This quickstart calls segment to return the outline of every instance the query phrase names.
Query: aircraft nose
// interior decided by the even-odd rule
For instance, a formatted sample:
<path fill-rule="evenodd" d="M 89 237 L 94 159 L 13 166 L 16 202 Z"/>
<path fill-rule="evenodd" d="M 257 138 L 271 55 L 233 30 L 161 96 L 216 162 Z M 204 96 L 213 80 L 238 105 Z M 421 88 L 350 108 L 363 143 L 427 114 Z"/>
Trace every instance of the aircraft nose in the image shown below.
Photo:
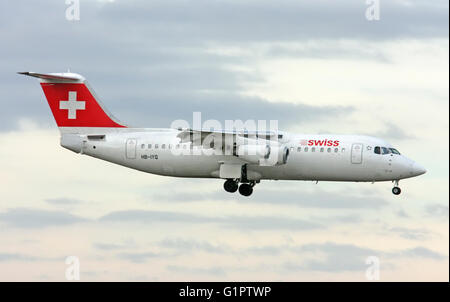
<path fill-rule="evenodd" d="M 421 175 L 426 173 L 427 171 L 424 167 L 417 163 L 413 163 L 411 168 L 411 174 L 415 176 Z"/>

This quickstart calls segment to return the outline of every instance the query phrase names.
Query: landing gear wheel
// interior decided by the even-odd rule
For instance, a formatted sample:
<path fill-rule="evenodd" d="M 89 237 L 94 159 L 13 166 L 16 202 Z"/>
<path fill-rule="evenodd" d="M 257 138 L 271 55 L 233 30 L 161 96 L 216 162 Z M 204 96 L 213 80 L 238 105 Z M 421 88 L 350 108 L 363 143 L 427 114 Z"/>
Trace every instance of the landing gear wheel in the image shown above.
<path fill-rule="evenodd" d="M 244 196 L 250 196 L 252 194 L 253 190 L 252 186 L 250 184 L 244 183 L 239 186 L 239 193 Z"/>
<path fill-rule="evenodd" d="M 225 181 L 224 186 L 225 191 L 232 193 L 236 192 L 238 189 L 238 183 L 232 179 L 229 179 Z"/>
<path fill-rule="evenodd" d="M 401 193 L 401 189 L 398 187 L 393 187 L 392 192 L 394 195 L 399 195 Z"/>

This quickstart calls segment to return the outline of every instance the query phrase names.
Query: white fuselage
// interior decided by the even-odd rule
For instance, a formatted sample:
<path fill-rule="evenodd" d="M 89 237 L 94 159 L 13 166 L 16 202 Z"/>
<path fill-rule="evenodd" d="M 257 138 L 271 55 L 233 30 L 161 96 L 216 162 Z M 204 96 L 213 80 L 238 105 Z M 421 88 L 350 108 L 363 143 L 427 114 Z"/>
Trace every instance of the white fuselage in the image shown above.
<path fill-rule="evenodd" d="M 280 143 L 289 149 L 289 155 L 286 164 L 269 166 L 264 166 L 250 163 L 236 156 L 220 154 L 204 154 L 201 146 L 196 146 L 189 142 L 181 143 L 178 130 L 172 129 L 147 129 L 131 128 L 107 131 L 100 128 L 90 130 L 89 134 L 70 134 L 64 130 L 61 139 L 61 145 L 70 150 L 148 173 L 168 176 L 202 178 L 220 178 L 220 165 L 224 163 L 247 166 L 248 179 L 258 181 L 262 179 L 336 181 L 365 181 L 369 182 L 397 180 L 412 177 L 425 173 L 425 169 L 403 155 L 392 153 L 378 154 L 373 151 L 376 146 L 389 148 L 393 147 L 384 141 L 375 137 L 351 135 L 317 135 L 291 134 L 284 132 Z M 326 141 L 339 141 L 339 145 L 327 145 Z M 174 153 L 174 148 L 179 148 L 180 152 Z"/>

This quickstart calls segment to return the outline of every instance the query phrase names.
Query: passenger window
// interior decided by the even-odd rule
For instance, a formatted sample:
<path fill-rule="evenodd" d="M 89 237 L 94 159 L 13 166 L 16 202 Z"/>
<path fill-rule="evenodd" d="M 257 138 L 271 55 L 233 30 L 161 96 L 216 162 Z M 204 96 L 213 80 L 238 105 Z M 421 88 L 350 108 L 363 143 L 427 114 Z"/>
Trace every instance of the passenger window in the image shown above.
<path fill-rule="evenodd" d="M 153 144 L 148 144 L 148 149 L 151 149 L 152 145 Z"/>
<path fill-rule="evenodd" d="M 379 154 L 381 154 L 381 151 L 379 146 L 376 146 L 374 149 L 374 153 Z"/>
<path fill-rule="evenodd" d="M 297 150 L 297 152 L 301 152 L 301 147 L 298 147 Z"/>
<path fill-rule="evenodd" d="M 168 146 L 168 149 L 171 149 L 172 147 L 172 145 L 170 143 Z"/>
<path fill-rule="evenodd" d="M 337 148 L 334 149 L 336 154 L 338 152 L 338 148 Z"/>
<path fill-rule="evenodd" d="M 176 149 L 179 149 L 180 147 L 180 145 L 178 143 L 176 146 Z"/>
<path fill-rule="evenodd" d="M 143 150 L 145 148 L 145 144 L 142 144 L 141 147 Z"/>
<path fill-rule="evenodd" d="M 290 147 L 290 151 L 293 152 L 294 152 L 294 147 Z"/>
<path fill-rule="evenodd" d="M 158 149 L 159 145 L 157 144 L 154 145 L 155 149 Z"/>
<path fill-rule="evenodd" d="M 165 149 L 165 146 L 167 145 L 163 144 L 161 146 L 162 149 Z"/>
<path fill-rule="evenodd" d="M 345 152 L 345 148 L 342 148 L 342 152 L 344 153 Z"/>
<path fill-rule="evenodd" d="M 304 150 L 304 152 L 308 152 L 308 147 L 305 147 Z"/>
<path fill-rule="evenodd" d="M 320 148 L 320 152 L 324 152 L 324 148 L 322 148 L 324 147 Z"/>
<path fill-rule="evenodd" d="M 312 147 L 311 150 L 311 152 L 315 152 L 315 147 Z"/>
<path fill-rule="evenodd" d="M 327 151 L 329 154 L 331 152 L 331 148 L 328 148 Z"/>

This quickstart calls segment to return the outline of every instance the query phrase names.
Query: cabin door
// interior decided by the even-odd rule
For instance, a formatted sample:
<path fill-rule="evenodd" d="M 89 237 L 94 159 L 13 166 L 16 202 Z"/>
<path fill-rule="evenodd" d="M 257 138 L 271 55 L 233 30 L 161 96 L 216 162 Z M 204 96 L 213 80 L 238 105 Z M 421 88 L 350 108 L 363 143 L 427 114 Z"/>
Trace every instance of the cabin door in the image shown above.
<path fill-rule="evenodd" d="M 356 143 L 352 145 L 351 154 L 351 163 L 354 164 L 361 164 L 362 162 L 362 156 L 363 148 L 363 144 L 359 143 Z"/>
<path fill-rule="evenodd" d="M 126 158 L 129 159 L 135 159 L 136 157 L 136 150 L 137 140 L 133 138 L 129 139 L 127 139 L 126 144 Z"/>

